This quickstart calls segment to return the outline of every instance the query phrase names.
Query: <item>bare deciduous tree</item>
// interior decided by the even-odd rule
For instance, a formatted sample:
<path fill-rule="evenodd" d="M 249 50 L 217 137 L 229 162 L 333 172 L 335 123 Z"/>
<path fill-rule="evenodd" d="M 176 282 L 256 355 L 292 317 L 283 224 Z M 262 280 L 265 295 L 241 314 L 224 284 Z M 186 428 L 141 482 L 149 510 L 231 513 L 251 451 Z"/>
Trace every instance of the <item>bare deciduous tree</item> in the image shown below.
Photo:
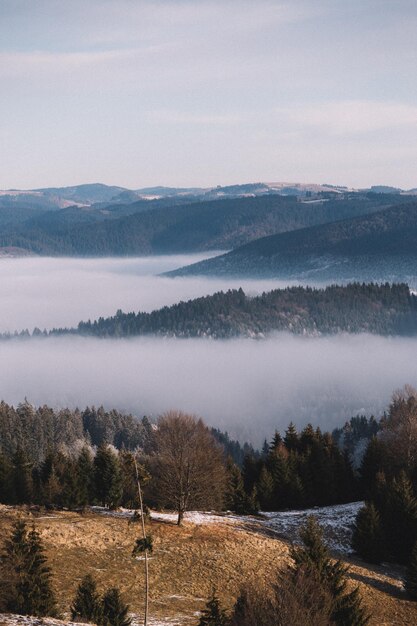
<path fill-rule="evenodd" d="M 406 463 L 408 469 L 411 470 L 417 465 L 417 390 L 409 385 L 405 385 L 403 389 L 398 390 L 394 392 L 387 417 L 383 421 L 382 441 L 388 442 L 391 454 L 394 460 L 396 459 Z"/>
<path fill-rule="evenodd" d="M 194 416 L 177 411 L 169 411 L 159 418 L 156 436 L 156 453 L 154 459 L 153 476 L 156 496 L 161 505 L 174 509 L 178 514 L 178 525 L 181 525 L 185 512 L 191 508 L 218 508 L 222 506 L 225 488 L 225 472 L 223 451 L 201 419 Z"/>

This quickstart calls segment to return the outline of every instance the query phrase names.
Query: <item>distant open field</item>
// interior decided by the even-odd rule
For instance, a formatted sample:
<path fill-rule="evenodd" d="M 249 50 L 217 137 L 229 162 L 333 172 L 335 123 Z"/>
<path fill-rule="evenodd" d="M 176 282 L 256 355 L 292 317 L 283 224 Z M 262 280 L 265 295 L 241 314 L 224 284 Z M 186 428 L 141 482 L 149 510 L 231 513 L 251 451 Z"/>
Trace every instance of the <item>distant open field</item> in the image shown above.
<path fill-rule="evenodd" d="M 277 568 L 283 566 L 288 558 L 288 542 L 273 535 L 270 528 L 233 518 L 210 516 L 195 516 L 180 529 L 168 519 L 151 520 L 150 529 L 154 539 L 154 551 L 150 563 L 151 593 L 150 610 L 153 624 L 197 624 L 199 612 L 214 587 L 225 607 L 231 608 L 242 583 L 255 578 L 259 581 L 272 579 Z M 66 619 L 77 584 L 86 573 L 91 573 L 97 579 L 100 590 L 115 585 L 120 588 L 138 624 L 142 613 L 143 561 L 131 558 L 131 551 L 139 529 L 135 525 L 128 525 L 127 517 L 107 515 L 92 512 L 82 515 L 66 512 L 31 512 L 0 506 L 0 535 L 3 539 L 8 533 L 12 523 L 19 515 L 25 517 L 29 523 L 35 522 L 45 544 L 54 576 L 55 589 L 60 609 Z M 400 571 L 385 567 L 368 567 L 358 562 L 350 562 L 352 584 L 359 584 L 366 604 L 373 615 L 370 623 L 375 626 L 393 625 L 404 626 L 417 624 L 417 604 L 406 600 L 401 590 Z M 0 618 L 0 624 L 14 624 L 12 618 Z"/>

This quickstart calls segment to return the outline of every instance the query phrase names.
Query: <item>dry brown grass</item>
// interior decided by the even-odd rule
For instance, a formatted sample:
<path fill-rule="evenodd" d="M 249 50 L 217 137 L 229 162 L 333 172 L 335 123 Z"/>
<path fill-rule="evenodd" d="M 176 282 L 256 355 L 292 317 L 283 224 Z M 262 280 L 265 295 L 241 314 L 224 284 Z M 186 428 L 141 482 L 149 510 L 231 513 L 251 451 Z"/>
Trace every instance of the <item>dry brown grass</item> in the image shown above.
<path fill-rule="evenodd" d="M 151 522 L 151 530 L 154 540 L 154 553 L 150 562 L 151 592 L 150 613 L 156 617 L 181 617 L 181 623 L 196 623 L 196 615 L 215 586 L 224 606 L 231 607 L 242 583 L 256 579 L 260 587 L 274 576 L 274 571 L 288 559 L 288 545 L 283 541 L 228 524 L 195 525 L 187 523 L 181 528 L 168 523 Z M 17 515 L 23 515 L 30 521 L 34 520 L 44 542 L 53 572 L 57 597 L 61 610 L 67 613 L 79 581 L 87 573 L 91 573 L 97 580 L 100 589 L 114 585 L 120 588 L 132 611 L 140 614 L 142 608 L 143 562 L 131 558 L 131 551 L 138 532 L 137 527 L 129 526 L 126 519 L 88 513 L 84 515 L 66 512 L 39 514 L 0 506 L 0 536 L 5 537 Z M 373 614 L 371 624 L 375 626 L 393 625 L 404 626 L 417 624 L 417 604 L 407 601 L 401 591 L 401 582 L 393 574 L 384 572 L 383 568 L 368 568 L 356 563 L 351 565 L 352 584 L 359 584 L 366 605 Z"/>

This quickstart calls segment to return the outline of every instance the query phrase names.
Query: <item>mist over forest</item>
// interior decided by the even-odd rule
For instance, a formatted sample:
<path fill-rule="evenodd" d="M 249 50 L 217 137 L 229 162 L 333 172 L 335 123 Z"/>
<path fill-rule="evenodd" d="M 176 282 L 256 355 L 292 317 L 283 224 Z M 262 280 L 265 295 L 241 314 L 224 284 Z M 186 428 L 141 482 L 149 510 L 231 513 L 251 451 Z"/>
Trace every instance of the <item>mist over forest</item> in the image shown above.
<path fill-rule="evenodd" d="M 0 362 L 1 398 L 10 403 L 18 403 L 25 398 L 36 405 L 46 403 L 56 407 L 98 405 L 129 411 L 140 417 L 146 414 L 154 418 L 172 407 L 200 415 L 211 425 L 226 430 L 241 440 L 248 439 L 258 446 L 276 428 L 283 430 L 292 419 L 300 428 L 309 421 L 326 429 L 332 429 L 358 413 L 381 414 L 389 401 L 392 390 L 417 379 L 417 339 L 387 338 L 375 336 L 294 337 L 283 332 L 263 340 L 239 339 L 224 341 L 205 339 L 168 339 L 151 337 L 122 340 L 64 337 L 7 342 L 1 345 L 2 358 Z M 164 278 L 156 274 L 198 259 L 197 255 L 167 257 L 80 260 L 43 258 L 4 260 L 0 266 L 3 294 L 0 304 L 0 331 L 76 324 L 80 320 L 115 313 L 116 309 L 150 311 L 158 307 L 224 289 L 243 287 L 250 295 L 287 284 L 274 280 L 237 280 L 198 278 Z"/>
<path fill-rule="evenodd" d="M 2 400 L 16 404 L 25 398 L 36 405 L 46 403 L 56 407 L 98 405 L 153 417 L 173 407 L 203 416 L 207 423 L 225 430 L 241 440 L 248 439 L 258 446 L 276 428 L 283 430 L 292 419 L 299 427 L 310 421 L 324 429 L 330 429 L 342 425 L 350 416 L 358 414 L 380 414 L 388 403 L 392 390 L 417 379 L 417 339 L 386 338 L 364 335 L 321 338 L 303 338 L 280 334 L 269 339 L 260 341 L 241 339 L 217 342 L 207 339 L 177 339 L 143 338 L 120 340 L 81 338 L 53 338 L 7 343 L 3 345 L 0 372 L 2 383 Z"/>
<path fill-rule="evenodd" d="M 0 279 L 2 286 L 2 297 L 0 301 L 0 332 L 19 330 L 26 328 L 31 330 L 36 326 L 42 329 L 55 327 L 76 325 L 80 320 L 95 319 L 100 316 L 114 315 L 118 308 L 124 311 L 151 311 L 163 306 L 228 289 L 243 287 L 248 294 L 255 294 L 291 284 L 299 284 L 295 281 L 222 279 L 198 277 L 171 279 L 158 274 L 210 257 L 210 253 L 196 255 L 174 255 L 159 257 L 82 259 L 70 258 L 30 258 L 2 259 L 0 265 Z"/>

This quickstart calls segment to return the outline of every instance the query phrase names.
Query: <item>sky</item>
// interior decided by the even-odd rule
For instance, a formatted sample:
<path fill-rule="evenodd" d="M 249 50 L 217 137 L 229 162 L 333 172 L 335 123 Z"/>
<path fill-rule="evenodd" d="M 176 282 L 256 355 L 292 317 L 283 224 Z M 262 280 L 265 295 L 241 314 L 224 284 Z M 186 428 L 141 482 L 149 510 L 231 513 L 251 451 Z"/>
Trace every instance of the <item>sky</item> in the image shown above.
<path fill-rule="evenodd" d="M 135 188 L 155 185 L 204 186 L 256 181 L 333 183 L 357 187 L 385 184 L 408 188 L 417 187 L 417 37 L 417 3 L 413 0 L 277 0 L 35 0 L 0 0 L 0 188 L 30 188 L 100 182 Z"/>

